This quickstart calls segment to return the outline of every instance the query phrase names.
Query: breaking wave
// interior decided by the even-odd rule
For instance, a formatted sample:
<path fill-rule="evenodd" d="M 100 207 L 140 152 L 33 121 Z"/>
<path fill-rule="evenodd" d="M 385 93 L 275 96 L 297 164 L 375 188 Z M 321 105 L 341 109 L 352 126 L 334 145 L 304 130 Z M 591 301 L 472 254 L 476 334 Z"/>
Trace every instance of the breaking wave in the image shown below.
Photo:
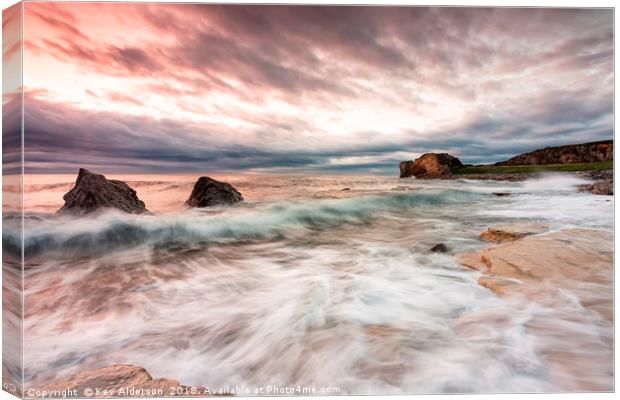
<path fill-rule="evenodd" d="M 57 250 L 74 254 L 90 254 L 110 251 L 117 248 L 129 247 L 145 243 L 168 244 L 180 242 L 190 244 L 242 240 L 274 239 L 296 231 L 320 230 L 343 224 L 369 224 L 381 211 L 402 212 L 421 206 L 457 203 L 474 200 L 486 195 L 456 190 L 420 190 L 411 192 L 369 197 L 293 202 L 280 202 L 262 206 L 251 203 L 235 207 L 204 210 L 188 210 L 179 213 L 156 216 L 139 216 L 123 214 L 110 210 L 87 219 L 70 217 L 52 217 L 39 221 L 29 221 L 24 234 L 24 250 L 27 257 L 45 252 Z M 20 232 L 9 228 L 2 233 L 6 245 L 19 247 Z"/>
<path fill-rule="evenodd" d="M 52 215 L 62 204 L 63 188 L 30 194 L 26 217 L 4 214 L 4 246 L 20 244 L 22 222 L 28 260 L 5 265 L 25 271 L 5 275 L 25 281 L 23 302 L 25 387 L 40 387 L 75 373 L 120 363 L 143 366 L 155 377 L 173 378 L 184 384 L 210 387 L 279 385 L 341 388 L 339 394 L 358 394 L 543 392 L 572 390 L 575 381 L 580 387 L 609 389 L 613 383 L 611 361 L 613 327 L 576 300 L 575 289 L 591 291 L 595 301 L 613 293 L 595 284 L 536 294 L 536 301 L 519 295 L 500 297 L 478 283 L 479 273 L 463 268 L 453 255 L 485 247 L 477 235 L 489 227 L 518 221 L 542 222 L 552 230 L 590 227 L 609 231 L 613 226 L 613 198 L 574 192 L 575 179 L 556 175 L 526 182 L 400 180 L 394 177 L 230 177 L 247 200 L 228 208 L 182 209 L 194 179 L 190 177 L 145 177 L 147 183 L 126 178 L 155 215 L 129 215 L 110 210 L 82 218 Z M 547 356 L 565 353 L 569 348 L 575 369 L 559 370 L 547 365 Z M 437 243 L 447 244 L 447 255 L 429 251 Z M 179 185 L 179 189 L 163 191 L 167 185 Z"/>

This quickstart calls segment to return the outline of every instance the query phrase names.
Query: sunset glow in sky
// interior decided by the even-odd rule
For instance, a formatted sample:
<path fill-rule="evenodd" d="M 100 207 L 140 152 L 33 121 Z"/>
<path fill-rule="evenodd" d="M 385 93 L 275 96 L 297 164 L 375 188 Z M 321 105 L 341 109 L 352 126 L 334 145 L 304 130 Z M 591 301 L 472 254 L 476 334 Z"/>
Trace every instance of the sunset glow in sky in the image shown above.
<path fill-rule="evenodd" d="M 611 10 L 265 6 L 227 6 L 171 4 L 24 3 L 24 62 L 26 169 L 32 172 L 73 172 L 81 166 L 104 172 L 160 172 L 250 170 L 256 172 L 294 171 L 360 173 L 397 172 L 398 162 L 431 151 L 447 151 L 470 163 L 498 161 L 540 147 L 613 138 L 613 26 Z"/>

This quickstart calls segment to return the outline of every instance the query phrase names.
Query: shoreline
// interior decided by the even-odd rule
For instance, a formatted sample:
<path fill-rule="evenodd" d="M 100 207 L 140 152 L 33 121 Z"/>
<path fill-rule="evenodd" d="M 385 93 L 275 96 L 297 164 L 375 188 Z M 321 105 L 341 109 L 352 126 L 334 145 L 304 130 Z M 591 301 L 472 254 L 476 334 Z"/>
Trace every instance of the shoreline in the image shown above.
<path fill-rule="evenodd" d="M 610 363 L 613 346 L 613 300 L 611 296 L 613 248 L 608 248 L 612 233 L 604 230 L 579 228 L 551 231 L 547 225 L 535 223 L 516 223 L 491 229 L 487 232 L 504 232 L 499 236 L 482 235 L 490 244 L 484 248 L 476 251 L 457 253 L 452 256 L 462 268 L 481 272 L 478 283 L 508 301 L 515 296 L 524 297 L 531 306 L 538 310 L 524 326 L 528 333 L 536 338 L 537 352 L 547 367 L 550 381 L 564 391 L 607 392 L 613 389 L 613 367 Z M 153 379 L 143 367 L 132 365 L 111 365 L 74 374 L 36 390 L 75 390 L 79 393 L 87 387 L 99 387 L 101 397 L 107 397 L 104 392 L 129 387 L 138 390 L 166 390 L 171 387 L 183 388 L 183 395 L 188 395 L 188 387 L 171 378 Z M 453 321 L 456 330 L 467 324 L 473 315 L 464 313 Z M 578 329 L 583 325 L 596 327 L 608 332 L 608 336 L 600 336 Z M 582 306 L 591 312 L 588 318 L 569 311 L 573 308 Z M 579 302 L 574 304 L 574 298 L 566 293 L 576 296 Z"/>
<path fill-rule="evenodd" d="M 545 226 L 539 226 L 532 231 L 523 235 L 514 234 L 512 239 L 497 242 L 480 250 L 455 254 L 455 258 L 462 267 L 481 272 L 478 283 L 503 298 L 518 296 L 525 299 L 533 307 L 541 307 L 542 311 L 535 315 L 526 323 L 527 331 L 538 339 L 537 351 L 547 364 L 550 379 L 567 391 L 605 392 L 613 390 L 613 232 L 597 229 L 575 228 L 549 232 Z M 598 328 L 603 334 L 581 331 L 578 326 L 590 326 Z M 588 317 L 569 311 L 576 308 L 589 310 Z M 496 231 L 512 233 L 520 231 L 507 227 Z"/>
<path fill-rule="evenodd" d="M 485 273 L 480 277 L 479 284 L 503 297 L 518 296 L 534 296 L 530 299 L 529 304 L 541 303 L 549 309 L 544 311 L 551 314 L 534 316 L 523 328 L 518 321 L 515 326 L 528 332 L 527 336 L 543 337 L 547 342 L 558 337 L 562 339 L 571 335 L 579 351 L 575 354 L 560 348 L 546 347 L 541 350 L 540 358 L 544 365 L 550 364 L 543 371 L 554 376 L 553 382 L 568 382 L 568 384 L 558 384 L 559 388 L 570 390 L 601 391 L 609 390 L 609 386 L 604 382 L 605 377 L 600 374 L 600 366 L 605 365 L 609 361 L 607 355 L 611 347 L 606 345 L 599 349 L 591 350 L 593 346 L 601 346 L 591 335 L 579 336 L 579 333 L 566 333 L 562 328 L 560 332 L 560 325 L 548 324 L 545 318 L 549 317 L 569 323 L 576 322 L 583 328 L 597 328 L 584 319 L 573 321 L 567 317 L 566 307 L 572 306 L 564 299 L 557 300 L 556 292 L 574 288 L 566 284 L 566 279 L 548 290 L 542 291 L 537 285 L 535 279 L 548 279 L 547 275 L 537 275 L 533 272 L 522 268 L 518 262 L 511 262 L 506 264 L 509 272 L 512 265 L 516 265 L 517 272 L 511 275 L 503 270 L 487 271 L 489 265 L 496 266 L 495 261 L 488 253 L 494 254 L 509 247 L 524 246 L 515 250 L 515 254 L 520 257 L 531 255 L 533 246 L 537 246 L 545 252 L 547 247 L 538 242 L 544 239 L 558 246 L 552 254 L 537 255 L 534 261 L 549 260 L 550 256 L 556 255 L 570 257 L 574 256 L 573 252 L 582 250 L 585 245 L 585 250 L 600 256 L 598 249 L 610 243 L 606 223 L 602 229 L 580 229 L 555 232 L 549 232 L 548 227 L 531 225 L 512 228 L 519 240 L 507 241 L 494 245 L 490 245 L 472 253 L 474 269 L 481 270 Z M 451 323 L 456 334 L 462 339 L 476 341 L 479 330 L 490 329 L 508 329 L 502 319 L 501 315 L 478 314 L 474 311 L 451 318 Z M 76 381 L 76 377 L 80 376 L 85 379 L 98 379 L 103 369 L 113 368 L 107 372 L 112 372 L 119 365 L 104 364 L 102 368 L 86 370 L 62 380 L 56 380 L 48 387 L 67 388 L 63 382 L 70 380 Z M 369 329 L 368 335 L 375 337 L 387 338 L 391 340 L 402 332 L 397 325 L 393 326 L 389 324 L 377 325 Z M 516 367 L 517 374 L 522 374 L 528 379 L 529 370 L 537 368 L 536 363 L 526 357 L 516 357 L 512 359 L 510 354 L 501 357 L 509 357 L 505 361 L 510 369 L 512 362 L 525 365 L 526 372 Z M 594 375 L 583 374 L 576 371 L 566 371 L 566 360 L 579 359 L 581 365 L 587 365 L 589 371 L 595 371 Z M 607 312 L 606 299 L 589 298 L 587 305 L 603 315 Z M 135 364 L 129 367 L 145 370 L 137 365 L 147 365 L 142 358 L 132 358 L 127 360 Z M 579 276 L 572 279 L 573 283 L 581 283 L 602 284 L 594 279 L 584 280 Z M 483 224 L 475 229 L 467 232 L 468 239 L 475 240 L 479 229 L 483 229 Z M 577 271 L 582 270 L 581 265 L 591 268 L 590 261 L 575 261 Z M 591 356 L 579 353 L 582 349 L 591 349 L 590 353 L 596 354 L 599 358 L 593 361 Z M 105 384 L 128 386 L 127 383 L 122 383 L 122 376 L 115 381 L 109 381 Z M 515 303 L 506 300 L 504 314 L 508 313 Z M 610 320 L 603 317 L 603 321 L 594 321 L 605 329 Z M 604 263 L 611 266 L 610 255 L 603 252 Z M 159 370 L 159 374 L 165 376 L 176 375 L 168 370 Z M 470 275 L 471 287 L 477 287 L 475 275 Z M 457 253 L 449 258 L 454 261 L 466 253 Z M 566 243 L 571 240 L 584 245 L 581 247 Z M 597 291 L 604 295 L 609 292 L 608 287 L 603 286 L 604 290 Z M 489 222 L 496 230 L 509 229 L 511 227 L 494 227 L 493 222 Z M 454 286 L 450 285 L 443 289 L 459 291 Z M 558 301 L 559 309 L 552 309 L 555 305 L 554 301 Z M 497 342 L 497 349 L 501 350 L 502 342 Z M 410 219 L 407 223 L 408 230 L 412 228 Z M 461 268 L 465 265 L 461 263 L 453 268 Z M 548 236 L 561 234 L 567 237 L 560 237 Z M 554 261 L 550 265 L 556 266 L 561 264 Z M 191 378 L 181 374 L 184 378 L 191 382 Z M 570 254 L 565 256 L 566 250 L 570 250 Z M 448 240 L 449 236 L 443 236 L 443 239 Z M 462 183 L 469 186 L 469 181 Z M 610 200 L 598 199 L 599 202 Z M 492 232 L 488 236 L 492 240 Z M 488 297 L 496 297 L 490 293 Z M 533 216 L 527 220 L 534 220 Z M 482 292 L 487 290 L 478 288 Z M 94 367 L 98 364 L 89 364 Z M 154 368 L 151 364 L 148 369 Z M 598 269 L 604 270 L 605 266 Z M 587 290 L 582 292 L 587 295 Z"/>
<path fill-rule="evenodd" d="M 553 174 L 567 174 L 591 181 L 592 182 L 576 186 L 576 192 L 588 192 L 598 195 L 613 195 L 614 191 L 614 182 L 613 169 L 603 169 L 601 170 L 563 171 L 549 171 L 521 173 L 468 173 L 462 174 L 456 173 L 430 178 L 416 178 L 427 180 L 485 180 L 498 181 L 523 182 L 529 179 L 534 179 Z"/>

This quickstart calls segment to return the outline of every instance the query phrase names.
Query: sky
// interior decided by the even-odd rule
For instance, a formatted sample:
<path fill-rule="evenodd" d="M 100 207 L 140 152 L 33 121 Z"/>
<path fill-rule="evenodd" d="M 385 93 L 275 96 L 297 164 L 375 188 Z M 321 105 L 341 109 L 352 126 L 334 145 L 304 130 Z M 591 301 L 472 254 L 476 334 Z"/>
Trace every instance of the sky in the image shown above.
<path fill-rule="evenodd" d="M 542 147 L 613 138 L 613 14 L 611 9 L 555 9 L 198 5 L 194 4 L 24 3 L 24 81 L 25 155 L 27 172 L 75 172 L 79 166 L 102 172 L 179 172 L 212 171 L 342 173 L 398 173 L 398 163 L 428 152 L 449 152 L 465 163 L 489 163 Z M 19 95 L 5 94 L 3 101 L 7 110 L 18 106 Z M 12 48 L 2 45 L 6 59 Z"/>

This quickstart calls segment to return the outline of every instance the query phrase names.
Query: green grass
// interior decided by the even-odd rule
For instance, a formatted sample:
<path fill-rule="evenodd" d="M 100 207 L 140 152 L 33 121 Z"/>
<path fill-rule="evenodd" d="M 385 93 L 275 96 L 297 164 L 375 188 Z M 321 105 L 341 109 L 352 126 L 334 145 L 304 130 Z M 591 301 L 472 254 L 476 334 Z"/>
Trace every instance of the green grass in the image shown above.
<path fill-rule="evenodd" d="M 613 169 L 613 161 L 604 161 L 602 162 L 585 163 L 563 164 L 535 165 L 501 166 L 486 165 L 478 166 L 466 166 L 461 168 L 454 173 L 458 174 L 497 174 L 520 173 L 556 172 L 568 172 L 594 170 L 600 170 Z"/>

